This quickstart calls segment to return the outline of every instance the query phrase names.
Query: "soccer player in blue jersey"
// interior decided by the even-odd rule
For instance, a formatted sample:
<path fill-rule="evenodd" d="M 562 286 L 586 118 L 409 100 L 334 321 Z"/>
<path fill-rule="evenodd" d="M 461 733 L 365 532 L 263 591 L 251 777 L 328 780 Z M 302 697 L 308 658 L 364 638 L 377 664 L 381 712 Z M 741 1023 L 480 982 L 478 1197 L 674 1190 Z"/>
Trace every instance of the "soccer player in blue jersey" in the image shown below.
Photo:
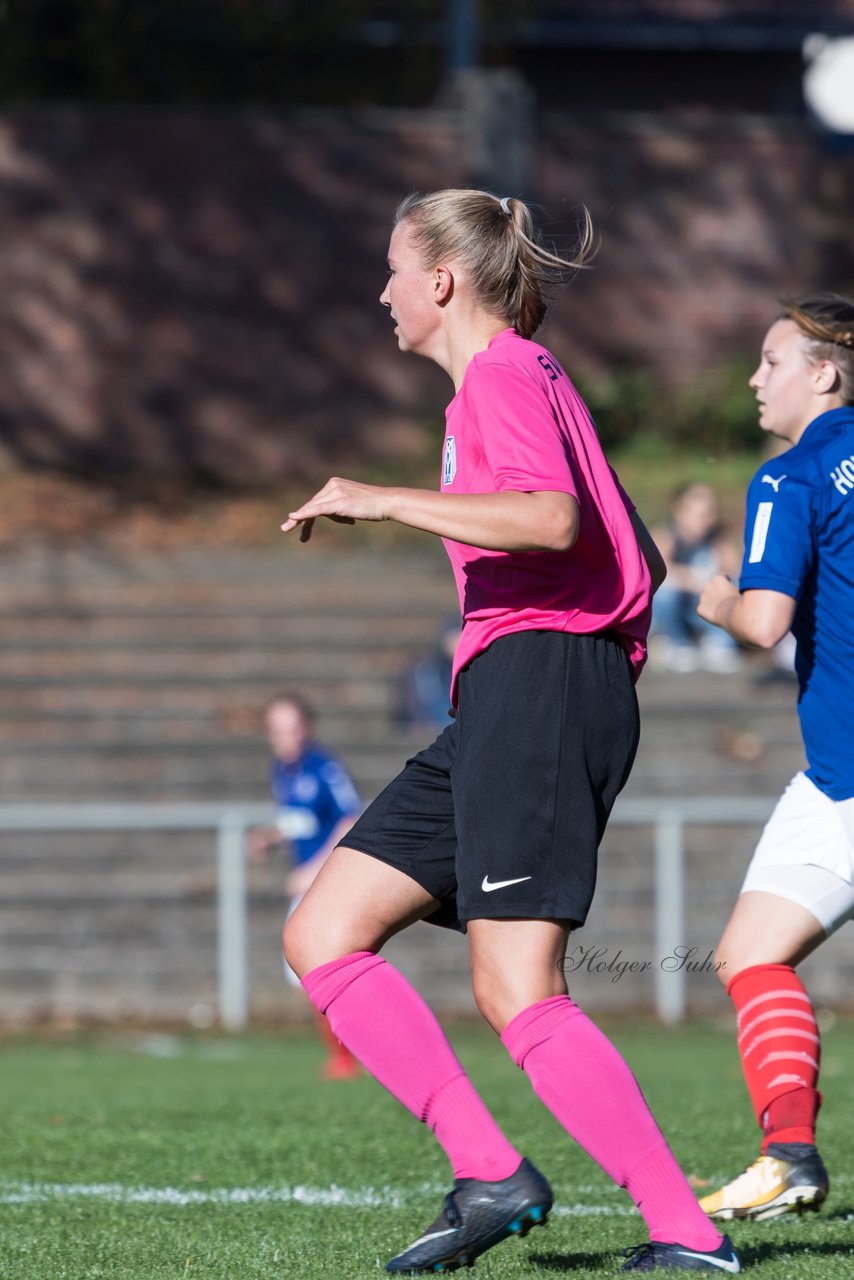
<path fill-rule="evenodd" d="M 798 707 L 808 767 L 791 781 L 764 830 L 715 956 L 738 1015 L 738 1043 L 749 1093 L 763 1136 L 760 1156 L 740 1177 L 700 1201 L 710 1217 L 765 1219 L 820 1206 L 828 1194 L 828 1177 L 815 1143 L 820 1043 L 813 1006 L 794 968 L 854 913 L 854 635 L 854 302 L 835 295 L 819 295 L 788 304 L 766 335 L 758 368 L 749 381 L 759 403 L 759 426 L 793 446 L 760 468 L 748 491 L 744 562 L 738 587 L 719 574 L 702 592 L 698 612 L 742 643 L 770 649 L 791 630 L 797 642 Z"/>
<path fill-rule="evenodd" d="M 286 842 L 292 863 L 286 882 L 291 915 L 333 848 L 346 835 L 363 806 L 356 786 L 343 764 L 314 739 L 314 711 L 301 697 L 281 691 L 272 697 L 266 708 L 265 725 L 272 756 L 270 783 L 277 810 L 276 825 L 254 829 L 249 836 L 249 854 L 257 860 L 266 857 L 272 849 Z M 324 1014 L 317 1014 L 317 1026 L 329 1052 L 321 1073 L 328 1079 L 346 1079 L 361 1073 L 358 1062 L 334 1035 Z M 285 976 L 292 985 L 300 987 L 299 979 L 286 964 Z"/>

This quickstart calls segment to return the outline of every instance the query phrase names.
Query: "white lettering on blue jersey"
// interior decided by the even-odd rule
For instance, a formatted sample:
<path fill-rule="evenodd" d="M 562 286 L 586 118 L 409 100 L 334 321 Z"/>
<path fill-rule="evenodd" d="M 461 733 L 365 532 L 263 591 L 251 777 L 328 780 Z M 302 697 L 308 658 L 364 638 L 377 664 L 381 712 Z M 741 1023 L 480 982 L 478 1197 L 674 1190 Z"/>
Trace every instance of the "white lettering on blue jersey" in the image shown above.
<path fill-rule="evenodd" d="M 448 436 L 445 442 L 443 465 L 443 485 L 450 485 L 453 481 L 455 477 L 457 468 L 456 453 L 456 445 L 454 436 Z"/>
<path fill-rule="evenodd" d="M 854 454 L 850 457 L 842 461 L 840 465 L 830 472 L 830 478 L 837 490 L 845 496 L 854 489 Z"/>
<path fill-rule="evenodd" d="M 749 557 L 749 563 L 760 563 L 764 554 L 774 502 L 762 502 L 758 504 L 754 525 Z"/>

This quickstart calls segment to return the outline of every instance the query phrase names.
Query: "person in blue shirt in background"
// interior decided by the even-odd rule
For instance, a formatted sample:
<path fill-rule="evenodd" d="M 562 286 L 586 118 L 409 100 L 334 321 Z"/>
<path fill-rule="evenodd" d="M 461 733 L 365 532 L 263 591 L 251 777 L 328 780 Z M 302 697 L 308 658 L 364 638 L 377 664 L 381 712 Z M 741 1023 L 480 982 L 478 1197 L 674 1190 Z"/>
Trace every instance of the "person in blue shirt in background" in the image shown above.
<path fill-rule="evenodd" d="M 854 301 L 827 293 L 788 303 L 764 339 L 760 363 L 750 382 L 759 403 L 759 425 L 792 447 L 761 466 L 748 491 L 744 561 L 738 587 L 719 574 L 702 591 L 697 611 L 740 643 L 770 650 L 791 630 L 797 642 L 795 668 L 799 686 L 798 708 L 808 768 L 793 778 L 760 837 L 740 895 L 715 954 L 721 976 L 738 1012 L 738 1043 L 749 1093 L 763 1136 L 760 1157 L 737 1179 L 701 1200 L 701 1207 L 714 1219 L 749 1218 L 758 1220 L 820 1207 L 828 1194 L 828 1177 L 816 1146 L 820 1039 L 813 1006 L 794 968 L 854 914 L 854 585 Z"/>
<path fill-rule="evenodd" d="M 739 668 L 738 646 L 730 635 L 699 617 L 695 611 L 703 586 L 717 572 L 728 574 L 737 570 L 738 558 L 735 547 L 721 523 L 716 492 L 710 484 L 690 480 L 680 485 L 673 496 L 670 523 L 650 530 L 667 566 L 667 578 L 654 596 L 652 628 L 650 635 L 650 663 L 671 672 L 688 674 L 701 668 L 722 674 L 735 673 Z"/>
<path fill-rule="evenodd" d="M 270 783 L 277 810 L 276 825 L 258 828 L 249 833 L 248 853 L 255 860 L 266 859 L 274 848 L 286 844 L 292 862 L 285 885 L 292 913 L 332 850 L 349 830 L 363 806 L 358 790 L 344 765 L 314 739 L 314 711 L 303 698 L 288 692 L 279 692 L 270 699 L 265 712 L 266 733 L 273 756 Z M 347 1079 L 360 1073 L 359 1063 L 333 1034 L 325 1016 L 317 1014 L 317 1025 L 329 1053 L 321 1072 L 328 1079 Z M 292 985 L 300 987 L 299 979 L 285 963 L 285 976 Z"/>
<path fill-rule="evenodd" d="M 450 708 L 450 690 L 452 681 L 453 661 L 461 630 L 458 616 L 446 622 L 439 633 L 433 651 L 418 658 L 401 673 L 396 720 L 402 725 L 419 729 L 428 728 L 442 729 L 450 724 L 453 719 Z"/>

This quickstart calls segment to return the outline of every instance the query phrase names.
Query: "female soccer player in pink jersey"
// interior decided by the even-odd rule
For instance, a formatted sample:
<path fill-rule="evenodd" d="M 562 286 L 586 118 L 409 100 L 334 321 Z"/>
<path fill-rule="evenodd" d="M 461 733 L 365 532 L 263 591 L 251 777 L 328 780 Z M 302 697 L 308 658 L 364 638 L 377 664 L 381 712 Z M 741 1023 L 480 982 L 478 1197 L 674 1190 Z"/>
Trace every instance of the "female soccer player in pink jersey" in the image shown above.
<path fill-rule="evenodd" d="M 576 1141 L 631 1195 L 649 1226 L 650 1242 L 636 1248 L 624 1269 L 739 1270 L 738 1256 L 699 1208 L 626 1063 L 568 995 L 562 968 L 569 931 L 585 920 L 595 886 L 597 851 L 611 807 L 631 768 L 639 733 L 634 681 L 643 664 L 653 582 L 662 576 L 661 557 L 604 457 L 587 410 L 555 357 L 531 339 L 544 318 L 544 284 L 555 271 L 582 265 L 590 231 L 575 262 L 561 261 L 541 246 L 525 203 L 468 189 L 406 198 L 398 210 L 389 251 L 389 279 L 379 301 L 392 313 L 400 349 L 432 358 L 453 380 L 438 492 L 373 486 L 334 477 L 281 526 L 309 538 L 315 520 L 395 520 L 443 538 L 459 589 L 463 626 L 451 682 L 456 718 L 374 801 L 328 860 L 285 929 L 286 957 L 340 1039 L 381 1083 L 433 1131 L 451 1161 L 455 1184 L 434 1224 L 386 1266 L 393 1273 L 448 1271 L 469 1263 L 500 1240 L 545 1221 L 553 1201 L 548 1182 L 499 1130 L 422 999 L 378 953 L 387 939 L 417 919 L 467 931 L 476 1003 L 538 1095 Z"/>

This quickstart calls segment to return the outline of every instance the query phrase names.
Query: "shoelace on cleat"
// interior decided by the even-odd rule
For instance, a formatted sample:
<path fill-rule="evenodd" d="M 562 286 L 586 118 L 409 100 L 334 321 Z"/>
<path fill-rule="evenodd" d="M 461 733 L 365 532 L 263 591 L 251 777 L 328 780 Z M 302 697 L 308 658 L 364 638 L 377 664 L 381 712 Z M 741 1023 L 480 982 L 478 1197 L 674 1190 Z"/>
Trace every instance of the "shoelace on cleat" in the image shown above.
<path fill-rule="evenodd" d="M 654 1246 L 650 1243 L 644 1243 L 621 1251 L 623 1257 L 627 1258 L 630 1263 L 637 1264 L 649 1256 L 654 1256 Z"/>
<path fill-rule="evenodd" d="M 462 1221 L 462 1218 L 455 1201 L 456 1191 L 452 1191 L 445 1196 L 443 1211 L 451 1227 L 458 1227 Z"/>

